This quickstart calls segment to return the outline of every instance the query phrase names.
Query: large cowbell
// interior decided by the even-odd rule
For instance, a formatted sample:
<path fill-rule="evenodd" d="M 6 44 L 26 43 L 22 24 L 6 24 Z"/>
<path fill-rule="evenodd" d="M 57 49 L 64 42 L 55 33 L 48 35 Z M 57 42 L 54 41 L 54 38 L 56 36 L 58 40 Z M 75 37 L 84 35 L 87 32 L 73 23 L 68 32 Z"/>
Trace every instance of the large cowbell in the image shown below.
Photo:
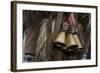
<path fill-rule="evenodd" d="M 63 32 L 60 32 L 55 40 L 54 40 L 53 44 L 56 46 L 61 48 L 66 46 L 65 36 L 65 32 L 61 31 Z"/>

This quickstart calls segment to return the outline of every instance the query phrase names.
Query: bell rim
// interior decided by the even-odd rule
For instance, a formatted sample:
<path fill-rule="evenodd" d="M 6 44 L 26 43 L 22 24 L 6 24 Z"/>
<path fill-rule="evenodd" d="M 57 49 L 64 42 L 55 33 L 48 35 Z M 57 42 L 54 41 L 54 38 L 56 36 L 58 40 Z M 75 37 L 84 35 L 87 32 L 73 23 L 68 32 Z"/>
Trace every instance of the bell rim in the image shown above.
<path fill-rule="evenodd" d="M 54 45 L 61 48 L 67 46 L 63 43 L 57 42 L 53 42 Z M 61 47 L 59 46 L 58 45 L 58 44 L 62 46 Z"/>
<path fill-rule="evenodd" d="M 77 49 L 78 45 L 71 45 L 73 46 L 68 46 L 66 50 L 69 51 L 75 51 Z"/>

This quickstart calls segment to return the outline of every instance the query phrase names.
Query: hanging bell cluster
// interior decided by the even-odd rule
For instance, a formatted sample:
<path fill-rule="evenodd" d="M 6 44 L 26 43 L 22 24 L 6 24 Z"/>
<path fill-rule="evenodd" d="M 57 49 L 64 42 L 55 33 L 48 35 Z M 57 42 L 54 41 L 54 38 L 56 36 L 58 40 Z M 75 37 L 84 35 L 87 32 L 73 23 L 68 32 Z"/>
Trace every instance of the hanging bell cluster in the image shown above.
<path fill-rule="evenodd" d="M 68 31 L 68 24 L 66 21 L 64 24 L 63 22 L 62 29 L 59 33 L 57 37 L 53 42 L 54 45 L 64 50 L 71 51 L 80 51 L 83 47 L 79 38 L 77 34 L 75 33 L 70 33 L 72 32 L 68 33 L 65 31 Z"/>

